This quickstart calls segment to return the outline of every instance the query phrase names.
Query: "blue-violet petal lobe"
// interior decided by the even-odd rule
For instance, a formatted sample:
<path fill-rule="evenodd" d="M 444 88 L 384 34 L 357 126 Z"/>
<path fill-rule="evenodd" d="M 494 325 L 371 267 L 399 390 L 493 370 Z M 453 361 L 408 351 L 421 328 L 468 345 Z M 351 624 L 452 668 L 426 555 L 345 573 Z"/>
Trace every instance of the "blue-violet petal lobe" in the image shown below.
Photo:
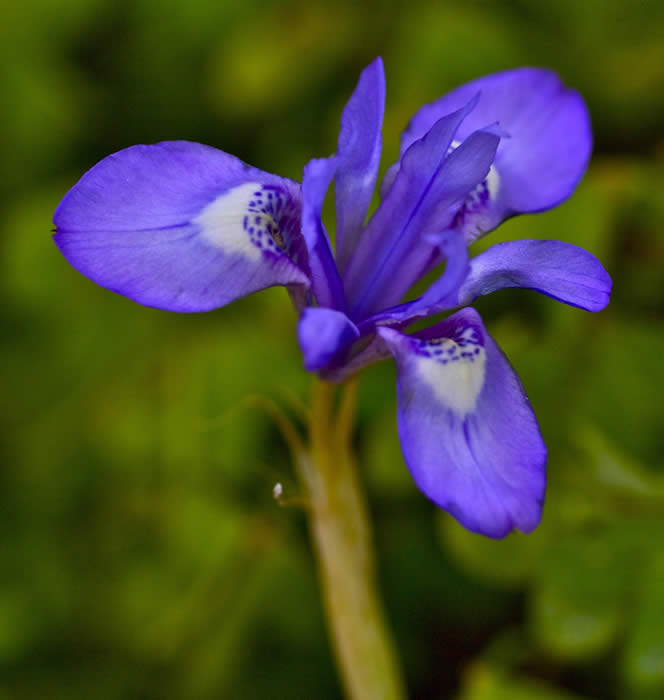
<path fill-rule="evenodd" d="M 426 496 L 472 531 L 496 538 L 505 537 L 513 528 L 530 533 L 539 523 L 544 498 L 546 451 L 535 417 L 518 378 L 486 330 L 477 312 L 468 307 L 413 338 L 388 328 L 378 330 L 395 357 L 398 377 L 398 426 L 403 455 L 416 483 Z"/>
<path fill-rule="evenodd" d="M 56 244 L 74 267 L 99 284 L 145 305 L 176 311 L 205 311 L 222 306 L 240 297 L 274 285 L 309 285 L 307 260 L 299 226 L 301 204 L 298 184 L 250 167 L 231 155 L 199 144 L 184 142 L 166 142 L 150 146 L 135 146 L 109 156 L 87 172 L 65 197 L 54 214 Z"/>

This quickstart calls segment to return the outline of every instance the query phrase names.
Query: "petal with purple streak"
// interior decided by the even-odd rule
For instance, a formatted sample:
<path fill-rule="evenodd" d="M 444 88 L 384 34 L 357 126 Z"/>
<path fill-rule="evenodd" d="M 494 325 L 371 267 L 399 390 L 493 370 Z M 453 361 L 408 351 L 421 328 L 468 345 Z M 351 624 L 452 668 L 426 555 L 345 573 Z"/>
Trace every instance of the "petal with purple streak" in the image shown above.
<path fill-rule="evenodd" d="M 420 140 L 413 144 L 402 160 L 402 166 L 391 189 L 371 218 L 354 253 L 344 277 L 344 287 L 348 298 L 353 300 L 353 308 L 360 319 L 366 306 L 374 307 L 374 299 L 366 300 L 367 295 L 376 296 L 375 280 L 380 277 L 388 258 L 400 258 L 402 249 L 411 250 L 415 241 L 405 241 L 404 231 L 408 228 L 419 203 L 428 190 L 432 180 L 439 170 L 458 127 L 470 106 L 442 119 Z M 383 308 L 399 301 L 402 291 L 393 302 L 384 303 Z"/>
<path fill-rule="evenodd" d="M 131 147 L 105 158 L 82 177 L 61 202 L 54 215 L 56 244 L 74 267 L 99 284 L 145 305 L 176 311 L 204 311 L 220 307 L 240 297 L 274 285 L 309 285 L 306 251 L 300 233 L 300 191 L 297 183 L 250 167 L 238 159 L 216 149 L 190 142 L 165 142 Z"/>
<path fill-rule="evenodd" d="M 427 289 L 422 296 L 408 302 L 381 311 L 367 319 L 365 323 L 405 327 L 420 319 L 434 315 L 458 306 L 459 289 L 464 282 L 470 270 L 468 247 L 461 233 L 454 229 L 435 234 L 431 234 L 425 237 L 446 261 L 443 273 Z"/>
<path fill-rule="evenodd" d="M 460 108 L 475 94 L 480 93 L 478 105 L 459 128 L 456 139 L 459 143 L 473 131 L 487 124 L 497 122 L 508 137 L 501 139 L 493 168 L 486 180 L 478 187 L 459 212 L 457 224 L 470 241 L 492 229 L 507 217 L 520 213 L 541 211 L 555 206 L 570 195 L 585 171 L 592 147 L 592 135 L 589 115 L 583 99 L 576 91 L 566 88 L 557 75 L 549 70 L 534 68 L 520 68 L 489 75 L 467 83 L 432 103 L 424 106 L 417 112 L 402 135 L 401 152 L 405 153 L 409 146 L 422 137 L 440 117 Z M 394 178 L 394 165 L 387 173 Z"/>
<path fill-rule="evenodd" d="M 407 336 L 388 328 L 378 330 L 396 359 L 398 379 L 398 425 L 403 454 L 415 481 L 425 495 L 472 531 L 496 538 L 505 537 L 513 528 L 530 533 L 539 523 L 544 498 L 546 451 L 535 417 L 518 377 L 486 330 L 477 312 L 469 308 L 458 312 L 444 321 L 414 336 Z"/>
<path fill-rule="evenodd" d="M 447 228 L 451 222 L 457 204 L 487 175 L 500 137 L 486 130 L 475 131 L 455 152 L 448 153 L 449 146 L 459 125 L 472 106 L 472 102 L 463 109 L 438 121 L 425 137 L 413 144 L 402 159 L 400 169 L 386 198 L 372 217 L 354 254 L 344 279 L 351 314 L 354 319 L 362 319 L 382 309 L 398 303 L 408 289 L 439 260 L 435 248 L 427 238 L 427 234 L 434 234 Z"/>

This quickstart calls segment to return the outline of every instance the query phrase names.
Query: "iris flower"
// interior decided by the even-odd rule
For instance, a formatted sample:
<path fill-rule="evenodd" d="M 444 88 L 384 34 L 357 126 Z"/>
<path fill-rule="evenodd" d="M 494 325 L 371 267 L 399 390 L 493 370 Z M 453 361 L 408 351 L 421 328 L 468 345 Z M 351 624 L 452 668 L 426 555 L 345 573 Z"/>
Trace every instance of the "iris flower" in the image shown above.
<path fill-rule="evenodd" d="M 144 305 L 180 312 L 205 312 L 267 287 L 285 285 L 299 315 L 297 332 L 306 370 L 338 383 L 369 364 L 392 356 L 397 364 L 398 432 L 406 464 L 421 492 L 471 531 L 498 538 L 515 529 L 530 533 L 540 521 L 545 491 L 546 448 L 531 406 L 518 377 L 470 304 L 480 296 L 511 286 L 531 289 L 573 306 L 596 312 L 608 303 L 611 281 L 599 261 L 575 245 L 551 240 L 527 240 L 499 243 L 471 259 L 468 246 L 511 216 L 547 210 L 569 197 L 583 174 L 591 151 L 592 131 L 583 98 L 547 69 L 521 68 L 485 76 L 462 86 L 416 112 L 401 137 L 400 159 L 387 170 L 380 186 L 381 203 L 366 221 L 379 167 L 385 84 L 382 60 L 377 59 L 366 68 L 343 111 L 336 155 L 307 163 L 301 184 L 249 166 L 230 154 L 196 143 L 179 141 L 133 146 L 107 157 L 86 173 L 64 198 L 54 214 L 55 241 L 69 263 L 97 283 Z M 321 217 L 322 203 L 334 179 L 337 243 L 334 251 Z M 433 281 L 418 298 L 403 301 L 412 286 L 433 270 Z M 408 326 L 443 312 L 454 312 L 424 330 L 408 333 Z"/>

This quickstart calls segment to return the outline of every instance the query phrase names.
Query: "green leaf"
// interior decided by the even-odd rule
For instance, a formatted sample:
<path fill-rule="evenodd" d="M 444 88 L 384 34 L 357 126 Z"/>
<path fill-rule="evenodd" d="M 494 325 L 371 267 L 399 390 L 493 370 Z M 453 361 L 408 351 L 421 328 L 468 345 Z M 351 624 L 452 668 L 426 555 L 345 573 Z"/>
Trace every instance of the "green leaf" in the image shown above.
<path fill-rule="evenodd" d="M 470 668 L 466 674 L 461 694 L 457 700 L 583 700 L 580 696 L 553 688 L 540 681 L 511 676 L 500 670 L 483 664 L 477 663 Z"/>
<path fill-rule="evenodd" d="M 574 436 L 574 440 L 581 454 L 584 467 L 583 479 L 591 481 L 596 493 L 598 488 L 605 492 L 605 495 L 643 506 L 657 505 L 664 496 L 664 482 L 635 459 L 626 454 L 611 442 L 607 436 L 594 427 L 588 425 L 578 427 Z"/>
<path fill-rule="evenodd" d="M 548 537 L 546 531 L 542 527 L 533 534 L 512 533 L 503 540 L 494 540 L 469 532 L 448 515 L 441 512 L 438 517 L 440 538 L 448 550 L 462 566 L 470 572 L 507 586 L 514 586 L 523 582 L 533 573 L 541 556 Z"/>
<path fill-rule="evenodd" d="M 635 621 L 628 633 L 623 662 L 623 675 L 629 687 L 635 691 L 642 692 L 660 691 L 659 698 L 664 693 L 664 555 L 660 552 L 655 551 L 644 576 L 638 600 L 638 608 Z M 662 542 L 661 538 L 652 541 Z"/>
<path fill-rule="evenodd" d="M 580 532 L 563 537 L 551 545 L 542 559 L 537 574 L 537 584 L 529 602 L 531 631 L 538 644 L 547 652 L 561 659 L 582 659 L 591 658 L 607 650 L 615 641 L 624 624 L 625 601 L 630 591 L 635 568 L 639 562 L 638 552 L 633 549 L 631 534 L 621 526 Z"/>

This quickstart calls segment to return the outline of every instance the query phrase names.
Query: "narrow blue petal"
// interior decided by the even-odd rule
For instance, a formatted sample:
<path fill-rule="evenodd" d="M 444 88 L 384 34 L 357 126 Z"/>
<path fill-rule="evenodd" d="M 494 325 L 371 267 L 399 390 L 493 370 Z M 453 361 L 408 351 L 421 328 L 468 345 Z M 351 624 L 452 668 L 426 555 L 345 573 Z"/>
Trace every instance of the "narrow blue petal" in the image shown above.
<path fill-rule="evenodd" d="M 472 260 L 470 273 L 459 291 L 458 305 L 470 304 L 476 298 L 500 289 L 515 287 L 532 289 L 567 304 L 591 311 L 598 311 L 604 308 L 609 300 L 612 285 L 610 277 L 599 261 L 590 253 L 574 245 L 558 241 L 542 240 L 522 240 L 496 244 Z"/>
<path fill-rule="evenodd" d="M 300 192 L 297 183 L 250 167 L 231 155 L 199 144 L 184 142 L 166 142 L 149 146 L 135 146 L 109 156 L 87 172 L 62 200 L 54 215 L 56 244 L 74 267 L 100 285 L 146 305 L 176 311 L 204 311 L 224 305 L 240 297 L 274 285 L 309 285 L 306 251 L 300 232 Z"/>
<path fill-rule="evenodd" d="M 455 298 L 459 288 L 466 278 L 470 268 L 468 249 L 462 236 L 456 230 L 449 230 L 431 237 L 430 239 L 442 253 L 447 261 L 443 275 L 431 284 L 422 296 L 419 304 L 421 308 L 437 307 L 443 304 L 445 309 Z"/>
<path fill-rule="evenodd" d="M 350 314 L 353 319 L 362 319 L 399 302 L 407 290 L 434 265 L 442 260 L 426 236 L 450 228 L 459 204 L 473 188 L 484 179 L 490 168 L 500 137 L 485 130 L 475 132 L 447 156 L 454 133 L 466 110 L 461 110 L 436 123 L 423 139 L 414 143 L 404 156 L 394 182 L 387 196 L 371 219 L 352 260 L 344 281 L 348 298 L 352 300 Z"/>
<path fill-rule="evenodd" d="M 418 320 L 458 306 L 459 290 L 469 274 L 470 266 L 468 247 L 462 234 L 455 230 L 448 230 L 438 234 L 427 235 L 426 239 L 439 253 L 442 258 L 447 261 L 442 275 L 432 283 L 422 296 L 416 299 L 379 312 L 367 319 L 367 323 L 404 327 Z"/>
<path fill-rule="evenodd" d="M 337 269 L 327 233 L 321 219 L 322 206 L 331 181 L 336 174 L 339 162 L 336 157 L 312 160 L 304 167 L 302 187 L 302 232 L 307 247 L 312 286 L 312 290 L 320 306 L 344 310 L 345 304 L 342 284 Z"/>
<path fill-rule="evenodd" d="M 299 318 L 297 331 L 298 341 L 303 354 L 305 368 L 312 373 L 326 368 L 338 354 L 360 336 L 359 329 L 342 312 L 328 308 L 314 307 L 307 307 L 302 313 Z"/>
<path fill-rule="evenodd" d="M 371 218 L 354 253 L 344 277 L 344 286 L 348 298 L 353 300 L 354 312 L 361 311 L 368 304 L 365 299 L 369 294 L 387 259 L 403 248 L 404 232 L 413 218 L 413 214 L 445 157 L 457 129 L 467 110 L 459 110 L 440 121 L 404 155 L 403 161 L 390 191 Z M 354 317 L 360 318 L 361 314 L 357 312 Z M 361 302 L 362 309 L 357 309 Z"/>
<path fill-rule="evenodd" d="M 385 80 L 382 60 L 378 57 L 362 72 L 355 90 L 342 114 L 337 154 L 339 161 L 339 166 L 335 181 L 336 215 L 336 234 L 337 266 L 343 271 L 362 231 L 375 185 L 381 153 L 381 135 L 385 98 Z"/>
<path fill-rule="evenodd" d="M 555 206 L 570 195 L 585 171 L 592 147 L 592 135 L 589 115 L 583 99 L 576 91 L 566 88 L 557 75 L 551 71 L 535 68 L 520 68 L 486 76 L 463 85 L 436 101 L 421 108 L 415 115 L 402 136 L 401 153 L 423 136 L 440 117 L 460 108 L 475 94 L 480 93 L 480 101 L 458 131 L 457 140 L 461 141 L 473 131 L 489 123 L 497 122 L 510 138 L 503 138 L 497 152 L 494 167 L 484 187 L 479 189 L 459 217 L 458 226 L 470 241 L 498 225 L 503 219 L 520 213 L 541 211 Z"/>
<path fill-rule="evenodd" d="M 539 524 L 544 499 L 546 452 L 535 417 L 518 378 L 473 309 L 464 309 L 414 338 L 388 328 L 378 330 L 396 359 L 398 378 L 398 420 L 400 440 L 404 457 L 416 483 L 425 495 L 470 530 L 494 538 L 505 537 L 513 528 L 529 533 Z"/>

